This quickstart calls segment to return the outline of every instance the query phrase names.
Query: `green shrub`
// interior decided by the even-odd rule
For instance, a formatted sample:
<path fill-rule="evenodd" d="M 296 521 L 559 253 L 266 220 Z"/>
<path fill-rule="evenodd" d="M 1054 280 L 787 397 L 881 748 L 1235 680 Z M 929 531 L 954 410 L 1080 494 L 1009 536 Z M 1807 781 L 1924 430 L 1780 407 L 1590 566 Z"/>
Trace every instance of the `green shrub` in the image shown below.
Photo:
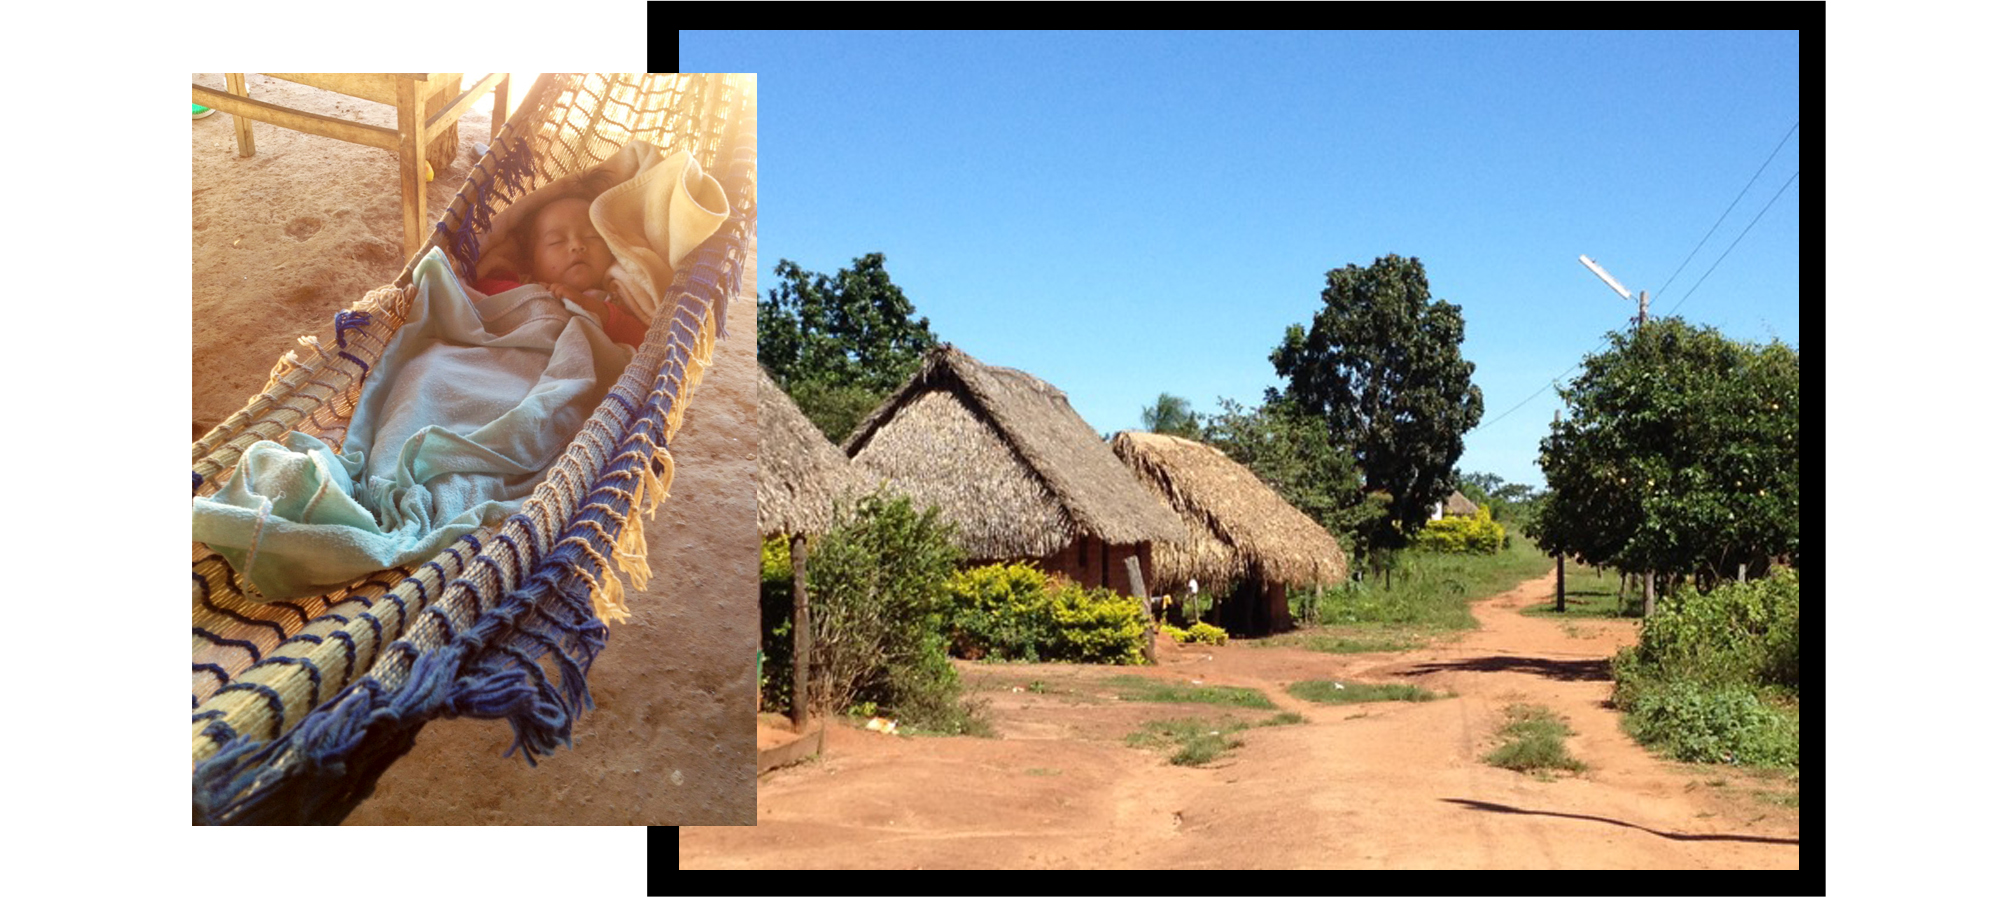
<path fill-rule="evenodd" d="M 1036 661 L 1054 640 L 1053 617 L 1047 608 L 1051 591 L 1046 574 L 1034 566 L 1019 562 L 975 567 L 954 572 L 944 587 L 949 601 L 946 628 L 949 634 L 951 652 L 962 657 Z"/>
<path fill-rule="evenodd" d="M 1496 554 L 1506 543 L 1506 534 L 1503 526 L 1492 519 L 1490 512 L 1485 506 L 1480 506 L 1476 514 L 1469 516 L 1449 515 L 1430 521 L 1417 534 L 1413 544 L 1417 549 L 1446 553 Z"/>
<path fill-rule="evenodd" d="M 1628 713 L 1627 726 L 1639 740 L 1680 760 L 1792 766 L 1798 765 L 1799 631 L 1798 575 L 1794 570 L 1781 570 L 1769 578 L 1743 584 L 1729 583 L 1704 594 L 1691 591 L 1668 597 L 1643 624 L 1638 645 L 1620 652 L 1613 660 L 1614 702 Z"/>
<path fill-rule="evenodd" d="M 1690 679 L 1713 683 L 1729 682 L 1778 687 L 1796 694 L 1799 688 L 1799 585 L 1797 572 L 1787 569 L 1767 578 L 1743 584 L 1729 583 L 1704 594 L 1690 590 L 1666 599 L 1644 623 L 1638 647 L 1629 664 L 1647 678 Z"/>
<path fill-rule="evenodd" d="M 1140 599 L 1102 588 L 1086 589 L 1074 584 L 1066 584 L 1054 592 L 1050 605 L 1054 620 L 1055 643 L 1049 659 L 1097 663 L 1144 664 L 1144 644 L 1148 615 Z"/>
<path fill-rule="evenodd" d="M 1217 645 L 1226 644 L 1228 639 L 1226 631 L 1220 627 L 1205 623 L 1197 623 L 1187 631 L 1187 637 L 1184 642 Z"/>
<path fill-rule="evenodd" d="M 1160 626 L 1160 633 L 1179 644 L 1199 644 L 1222 645 L 1227 643 L 1228 637 L 1227 632 L 1220 627 L 1205 623 L 1197 623 L 1186 630 L 1166 622 Z"/>
<path fill-rule="evenodd" d="M 793 685 L 792 666 L 793 648 L 792 639 L 793 589 L 789 545 L 783 536 L 764 539 L 761 548 L 761 574 L 760 601 L 763 660 L 762 705 L 766 711 L 780 712 L 790 710 Z"/>
<path fill-rule="evenodd" d="M 1068 661 L 1102 663 L 1142 663 L 1147 614 L 1141 600 L 1101 588 L 1089 589 L 1052 578 L 1030 565 L 1015 563 L 970 568 L 951 575 L 944 588 L 947 598 L 946 627 L 952 652 L 964 657 L 1035 661 Z"/>
<path fill-rule="evenodd" d="M 941 587 L 959 558 L 949 527 L 932 507 L 918 513 L 907 499 L 878 492 L 841 507 L 829 532 L 814 543 L 808 555 L 808 585 L 811 598 L 812 652 L 811 685 L 815 707 L 839 710 L 861 701 L 874 701 L 898 715 L 905 725 L 937 729 L 950 729 L 959 685 L 939 634 L 946 598 Z"/>
<path fill-rule="evenodd" d="M 1626 692 L 1630 711 L 1627 724 L 1636 738 L 1676 759 L 1697 762 L 1730 762 L 1757 765 L 1795 766 L 1799 763 L 1798 717 L 1766 702 L 1748 685 L 1702 683 L 1689 680 L 1674 680 Z"/>

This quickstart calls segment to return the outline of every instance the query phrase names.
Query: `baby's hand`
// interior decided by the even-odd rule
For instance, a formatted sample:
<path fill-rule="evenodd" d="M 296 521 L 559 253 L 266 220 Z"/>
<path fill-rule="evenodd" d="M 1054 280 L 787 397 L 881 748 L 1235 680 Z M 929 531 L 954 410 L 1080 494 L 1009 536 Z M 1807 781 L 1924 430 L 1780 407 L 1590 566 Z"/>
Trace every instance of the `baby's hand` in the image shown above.
<path fill-rule="evenodd" d="M 574 303 L 601 321 L 608 317 L 608 306 L 603 300 L 604 292 L 595 290 L 583 291 L 577 290 L 565 284 L 548 284 L 547 289 L 558 298 Z"/>

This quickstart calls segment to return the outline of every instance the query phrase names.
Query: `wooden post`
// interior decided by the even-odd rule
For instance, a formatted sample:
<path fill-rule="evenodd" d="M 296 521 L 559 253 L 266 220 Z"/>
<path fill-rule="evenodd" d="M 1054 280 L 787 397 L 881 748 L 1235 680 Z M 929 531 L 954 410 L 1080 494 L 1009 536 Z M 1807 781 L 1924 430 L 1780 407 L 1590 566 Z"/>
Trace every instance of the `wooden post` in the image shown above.
<path fill-rule="evenodd" d="M 251 128 L 251 119 L 243 115 L 232 113 L 240 157 L 248 157 L 254 155 L 255 150 L 254 139 Z M 244 73 L 225 73 L 227 92 L 233 95 L 248 97 Z"/>
<path fill-rule="evenodd" d="M 1746 582 L 1747 567 L 1747 563 L 1739 563 L 1738 568 L 1738 575 L 1737 580 L 1740 584 Z"/>
<path fill-rule="evenodd" d="M 1142 652 L 1145 661 L 1149 664 L 1156 663 L 1155 642 L 1158 630 L 1157 622 L 1151 610 L 1150 597 L 1143 579 L 1140 560 L 1136 552 L 1124 558 L 1123 563 L 1131 593 L 1138 598 L 1148 608 L 1145 641 Z"/>
<path fill-rule="evenodd" d="M 1557 582 L 1556 587 L 1556 612 L 1561 613 L 1566 612 L 1565 597 L 1565 585 L 1564 560 L 1562 554 L 1557 554 L 1556 561 Z"/>
<path fill-rule="evenodd" d="M 790 548 L 794 588 L 793 629 L 793 688 L 791 716 L 795 731 L 803 733 L 808 715 L 808 678 L 810 643 L 810 623 L 805 582 L 806 541 L 804 535 L 794 534 L 791 539 Z"/>
<path fill-rule="evenodd" d="M 1641 574 L 1644 592 L 1644 616 L 1648 618 L 1653 614 L 1655 600 L 1654 583 L 1654 575 L 1650 570 Z"/>
<path fill-rule="evenodd" d="M 396 79 L 398 128 L 398 155 L 404 214 L 404 243 L 402 249 L 404 256 L 412 254 L 422 245 L 427 224 L 425 171 L 426 119 L 421 91 L 425 90 L 427 83 L 400 76 Z"/>
<path fill-rule="evenodd" d="M 504 75 L 495 88 L 489 138 L 488 144 L 497 142 L 497 137 L 503 127 L 508 115 L 511 73 Z"/>

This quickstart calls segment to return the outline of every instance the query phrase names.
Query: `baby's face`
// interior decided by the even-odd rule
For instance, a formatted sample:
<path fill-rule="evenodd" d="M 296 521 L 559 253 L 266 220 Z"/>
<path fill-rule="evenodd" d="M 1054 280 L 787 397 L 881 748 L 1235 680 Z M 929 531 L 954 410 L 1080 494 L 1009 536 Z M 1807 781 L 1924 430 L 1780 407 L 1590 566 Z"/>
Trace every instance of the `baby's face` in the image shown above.
<path fill-rule="evenodd" d="M 564 284 L 579 290 L 599 289 L 613 260 L 607 245 L 594 228 L 589 219 L 589 201 L 577 197 L 552 202 L 538 213 L 533 222 L 533 276 L 536 282 L 548 284 Z"/>

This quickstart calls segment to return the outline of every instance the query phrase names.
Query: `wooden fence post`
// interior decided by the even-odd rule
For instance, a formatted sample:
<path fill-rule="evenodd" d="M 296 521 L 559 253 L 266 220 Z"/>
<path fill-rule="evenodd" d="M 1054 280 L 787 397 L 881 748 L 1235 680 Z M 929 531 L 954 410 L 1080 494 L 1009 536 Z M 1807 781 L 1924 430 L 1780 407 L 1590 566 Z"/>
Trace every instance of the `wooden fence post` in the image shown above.
<path fill-rule="evenodd" d="M 793 574 L 794 597 L 793 620 L 794 636 L 793 643 L 793 688 L 791 716 L 795 731 L 803 733 L 808 714 L 808 677 L 810 646 L 810 624 L 805 581 L 806 541 L 802 534 L 794 534 L 791 540 L 791 559 Z"/>

